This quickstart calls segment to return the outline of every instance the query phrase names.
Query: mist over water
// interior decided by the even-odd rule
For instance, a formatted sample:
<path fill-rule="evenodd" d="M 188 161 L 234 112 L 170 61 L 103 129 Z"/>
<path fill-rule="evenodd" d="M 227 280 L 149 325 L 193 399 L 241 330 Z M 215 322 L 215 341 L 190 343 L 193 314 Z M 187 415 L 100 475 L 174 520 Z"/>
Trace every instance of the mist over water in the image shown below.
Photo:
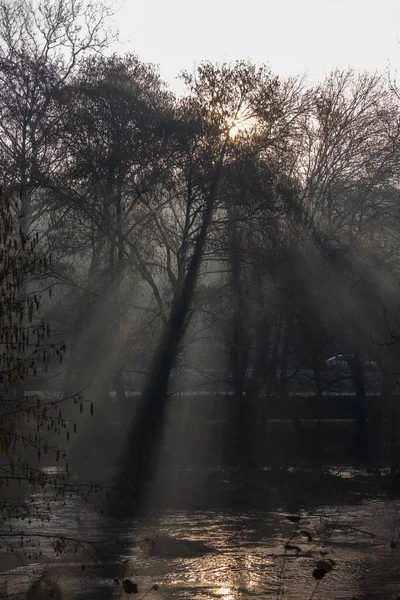
<path fill-rule="evenodd" d="M 131 54 L 113 54 L 107 7 L 57 0 L 37 5 L 24 0 L 0 6 L 0 597 L 117 598 L 126 596 L 236 600 L 243 598 L 395 598 L 400 592 L 398 572 L 400 437 L 399 221 L 400 117 L 398 87 L 385 75 L 336 70 L 313 85 L 301 77 L 288 79 L 249 61 L 216 64 L 205 62 L 181 77 L 186 93 L 175 97 L 154 67 Z"/>

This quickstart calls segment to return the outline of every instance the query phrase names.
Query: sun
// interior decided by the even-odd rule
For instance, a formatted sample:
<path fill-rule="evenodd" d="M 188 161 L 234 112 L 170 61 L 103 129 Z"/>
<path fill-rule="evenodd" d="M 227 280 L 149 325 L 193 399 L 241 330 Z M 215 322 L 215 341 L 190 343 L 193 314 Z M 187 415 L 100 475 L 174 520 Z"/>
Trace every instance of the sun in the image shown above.
<path fill-rule="evenodd" d="M 239 121 L 235 119 L 229 118 L 227 121 L 227 125 L 229 129 L 229 134 L 230 138 L 234 139 L 237 136 L 241 129 Z"/>
<path fill-rule="evenodd" d="M 227 123 L 229 130 L 229 138 L 233 139 L 240 133 L 247 131 L 253 127 L 255 123 L 255 119 L 238 119 L 228 118 Z"/>
<path fill-rule="evenodd" d="M 234 139 L 241 130 L 240 124 L 237 122 L 233 122 L 232 127 L 231 125 L 229 133 L 230 137 Z"/>

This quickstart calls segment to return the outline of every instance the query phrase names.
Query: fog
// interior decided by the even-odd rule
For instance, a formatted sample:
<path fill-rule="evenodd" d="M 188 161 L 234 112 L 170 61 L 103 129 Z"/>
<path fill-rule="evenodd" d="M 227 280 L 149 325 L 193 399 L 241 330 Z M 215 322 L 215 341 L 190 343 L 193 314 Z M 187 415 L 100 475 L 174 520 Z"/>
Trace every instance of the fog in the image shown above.
<path fill-rule="evenodd" d="M 335 70 L 317 84 L 302 76 L 288 78 L 247 61 L 200 64 L 195 71 L 180 75 L 184 94 L 174 95 L 155 68 L 131 54 L 113 54 L 108 11 L 98 6 L 58 1 L 36 6 L 26 3 L 0 3 L 0 345 L 0 425 L 1 477 L 0 583 L 4 597 L 27 592 L 27 597 L 117 597 L 158 592 L 157 576 L 165 582 L 159 596 L 181 598 L 175 586 L 188 584 L 190 568 L 173 560 L 206 557 L 189 597 L 237 599 L 254 593 L 253 579 L 262 580 L 259 558 L 271 545 L 270 597 L 284 597 L 286 554 L 306 563 L 313 586 L 307 596 L 300 571 L 287 570 L 302 583 L 290 598 L 316 597 L 321 579 L 331 581 L 327 598 L 341 592 L 339 574 L 351 572 L 349 564 L 362 565 L 361 541 L 349 555 L 342 538 L 337 541 L 345 562 L 331 558 L 330 535 L 342 529 L 375 538 L 371 502 L 376 500 L 383 531 L 390 531 L 385 508 L 392 501 L 397 508 L 400 461 L 400 305 L 399 301 L 400 269 L 400 96 L 396 84 L 385 74 Z M 392 556 L 367 549 L 390 572 L 391 590 L 400 591 Z M 223 578 L 235 565 L 246 573 L 235 586 Z M 253 536 L 257 545 L 257 577 L 246 552 Z M 398 544 L 396 507 L 391 538 L 380 543 L 394 551 Z M 330 510 L 358 517 L 362 525 L 325 516 Z M 376 569 L 366 588 L 380 595 L 383 584 Z M 362 584 L 349 581 L 346 594 L 362 594 Z M 153 559 L 168 561 L 154 568 L 154 581 L 147 574 Z M 270 529 L 262 530 L 264 510 Z M 244 546 L 232 551 L 236 539 Z"/>

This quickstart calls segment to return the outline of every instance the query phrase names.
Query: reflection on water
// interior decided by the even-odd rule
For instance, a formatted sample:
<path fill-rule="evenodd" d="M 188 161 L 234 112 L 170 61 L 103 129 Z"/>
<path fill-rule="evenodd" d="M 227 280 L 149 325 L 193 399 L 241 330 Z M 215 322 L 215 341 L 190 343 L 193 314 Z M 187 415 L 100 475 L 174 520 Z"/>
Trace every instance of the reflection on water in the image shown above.
<path fill-rule="evenodd" d="M 118 598 L 119 588 L 114 577 L 129 578 L 138 583 L 141 598 L 145 592 L 147 600 L 216 599 L 225 600 L 283 598 L 297 600 L 310 598 L 315 587 L 314 599 L 393 598 L 400 593 L 399 550 L 397 550 L 400 534 L 399 506 L 397 502 L 371 498 L 355 505 L 323 506 L 300 513 L 300 522 L 293 515 L 290 520 L 284 510 L 213 510 L 185 511 L 171 510 L 152 514 L 140 519 L 115 520 L 103 516 L 77 498 L 70 498 L 65 502 L 59 502 L 55 507 L 51 521 L 13 524 L 26 533 L 39 534 L 40 538 L 32 538 L 34 544 L 40 544 L 41 555 L 28 561 L 30 567 L 14 566 L 0 576 L 0 584 L 7 578 L 9 594 L 16 593 L 27 587 L 30 577 L 50 563 L 64 589 L 74 598 Z M 53 548 L 56 535 L 87 542 L 97 561 L 83 557 L 72 543 L 55 559 Z M 335 568 L 318 583 L 312 576 L 317 560 L 334 560 Z"/>
<path fill-rule="evenodd" d="M 216 590 L 216 592 L 217 594 L 226 600 L 234 600 L 234 594 L 233 594 L 231 589 L 226 587 L 222 587 Z"/>

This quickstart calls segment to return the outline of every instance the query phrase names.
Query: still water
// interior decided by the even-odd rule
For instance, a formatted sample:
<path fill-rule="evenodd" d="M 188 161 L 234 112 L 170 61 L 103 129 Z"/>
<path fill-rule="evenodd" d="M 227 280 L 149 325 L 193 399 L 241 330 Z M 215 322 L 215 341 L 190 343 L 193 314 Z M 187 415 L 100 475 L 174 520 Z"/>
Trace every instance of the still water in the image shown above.
<path fill-rule="evenodd" d="M 178 510 L 158 510 L 137 519 L 118 519 L 107 517 L 77 497 L 53 503 L 50 520 L 13 523 L 13 533 L 20 531 L 33 536 L 24 567 L 12 562 L 3 537 L 2 544 L 0 587 L 6 580 L 8 597 L 22 597 L 31 582 L 46 568 L 58 582 L 67 598 L 127 598 L 119 581 L 127 578 L 138 584 L 138 598 L 145 596 L 148 600 L 209 599 L 234 600 L 255 598 L 264 599 L 371 599 L 400 598 L 400 502 L 386 497 L 363 494 L 363 498 L 344 504 L 327 502 L 313 507 L 301 508 L 294 514 L 288 514 L 287 505 L 262 508 L 262 501 L 257 508 Z M 313 571 L 320 560 L 330 563 L 333 569 L 318 582 L 313 576 Z M 58 535 L 67 541 L 59 556 L 54 556 L 54 546 Z M 47 496 L 31 496 L 32 503 L 48 503 Z M 81 546 L 65 538 L 82 542 L 90 554 L 82 554 Z M 14 540 L 14 551 L 18 550 L 18 541 Z"/>

